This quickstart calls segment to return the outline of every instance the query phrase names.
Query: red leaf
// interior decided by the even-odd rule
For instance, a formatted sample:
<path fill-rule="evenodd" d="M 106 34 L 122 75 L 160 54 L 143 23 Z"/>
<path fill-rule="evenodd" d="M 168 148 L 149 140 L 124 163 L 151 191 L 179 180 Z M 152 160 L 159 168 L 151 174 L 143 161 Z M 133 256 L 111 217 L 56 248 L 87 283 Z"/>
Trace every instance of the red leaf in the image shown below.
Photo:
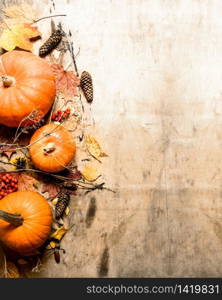
<path fill-rule="evenodd" d="M 42 184 L 42 188 L 41 192 L 44 193 L 48 192 L 49 194 L 49 198 L 53 198 L 52 199 L 56 197 L 60 191 L 60 186 L 59 188 L 58 184 L 50 183 L 44 183 Z"/>
<path fill-rule="evenodd" d="M 63 66 L 61 65 L 56 64 L 52 64 L 51 67 L 53 71 L 55 76 L 56 86 L 57 93 L 62 93 L 69 97 L 79 96 L 77 95 L 79 95 L 78 88 L 77 88 L 80 84 L 80 80 L 75 74 L 73 71 L 68 71 L 64 70 Z"/>
<path fill-rule="evenodd" d="M 13 154 L 16 153 L 16 148 L 15 146 L 5 145 L 0 145 L 0 154 L 1 156 L 5 156 L 9 159 L 7 160 L 10 160 Z"/>
<path fill-rule="evenodd" d="M 37 190 L 39 183 L 40 182 L 33 177 L 29 175 L 23 174 L 25 173 L 19 173 L 21 174 L 17 174 L 18 182 L 18 191 L 22 191 L 26 190 L 33 191 L 37 191 Z"/>
<path fill-rule="evenodd" d="M 82 177 L 82 175 L 79 170 L 75 167 L 76 168 L 74 168 L 69 171 L 68 178 L 70 178 L 76 181 L 80 180 Z"/>

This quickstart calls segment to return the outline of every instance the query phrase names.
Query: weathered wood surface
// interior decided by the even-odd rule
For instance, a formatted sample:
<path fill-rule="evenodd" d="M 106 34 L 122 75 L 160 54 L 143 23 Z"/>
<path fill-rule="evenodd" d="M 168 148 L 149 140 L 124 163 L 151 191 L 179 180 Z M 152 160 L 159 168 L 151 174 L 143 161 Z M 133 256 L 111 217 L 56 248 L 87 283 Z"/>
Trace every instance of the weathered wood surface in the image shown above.
<path fill-rule="evenodd" d="M 96 192 L 85 197 L 76 198 L 72 205 L 74 227 L 65 237 L 63 243 L 66 253 L 58 266 L 52 257 L 45 262 L 40 273 L 30 274 L 39 277 L 96 277 L 100 276 L 121 277 L 222 276 L 222 175 L 221 171 L 222 101 L 222 4 L 220 0 L 175 0 L 169 1 L 153 0 L 93 0 L 56 0 L 56 12 L 68 14 L 65 22 L 72 30 L 76 49 L 81 48 L 77 61 L 80 71 L 86 69 L 93 74 L 95 87 L 95 101 L 92 107 L 95 123 L 95 135 L 99 137 L 110 157 L 104 160 L 104 171 L 107 184 L 116 190 L 116 194 L 105 192 Z M 48 15 L 47 1 L 36 1 L 44 10 L 43 14 Z M 76 205 L 82 209 L 76 210 Z"/>

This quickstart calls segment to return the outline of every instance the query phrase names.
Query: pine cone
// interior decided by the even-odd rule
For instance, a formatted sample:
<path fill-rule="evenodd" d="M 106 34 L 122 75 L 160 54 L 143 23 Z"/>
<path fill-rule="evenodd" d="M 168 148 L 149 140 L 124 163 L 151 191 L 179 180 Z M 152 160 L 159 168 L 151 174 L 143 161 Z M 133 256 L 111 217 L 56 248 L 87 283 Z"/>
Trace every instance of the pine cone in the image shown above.
<path fill-rule="evenodd" d="M 45 56 L 50 53 L 53 49 L 55 49 L 62 39 L 62 33 L 60 29 L 59 29 L 54 32 L 53 32 L 47 41 L 40 47 L 39 52 L 39 56 Z"/>
<path fill-rule="evenodd" d="M 66 192 L 62 192 L 58 197 L 58 201 L 55 207 L 55 218 L 58 219 L 62 217 L 65 211 L 65 210 L 69 203 L 70 199 L 70 194 Z"/>
<path fill-rule="evenodd" d="M 91 75 L 87 72 L 85 71 L 81 74 L 80 85 L 80 86 L 85 96 L 86 99 L 90 104 L 93 100 L 93 84 Z"/>

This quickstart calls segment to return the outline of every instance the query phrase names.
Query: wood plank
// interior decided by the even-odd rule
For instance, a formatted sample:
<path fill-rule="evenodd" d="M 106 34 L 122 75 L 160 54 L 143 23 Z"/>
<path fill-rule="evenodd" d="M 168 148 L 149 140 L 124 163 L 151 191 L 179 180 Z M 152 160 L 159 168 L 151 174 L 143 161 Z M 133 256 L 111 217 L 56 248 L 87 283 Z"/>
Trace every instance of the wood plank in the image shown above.
<path fill-rule="evenodd" d="M 116 190 L 116 194 L 105 192 L 96 192 L 87 196 L 77 197 L 72 204 L 72 211 L 78 206 L 73 215 L 74 228 L 64 238 L 63 247 L 67 250 L 59 266 L 50 258 L 46 260 L 41 271 L 29 276 L 48 277 L 96 277 L 100 276 L 119 277 L 183 277 L 222 276 L 221 251 L 222 235 L 221 184 L 222 180 L 221 169 L 221 119 L 222 37 L 221 1 L 193 0 L 182 1 L 142 0 L 133 1 L 129 0 L 93 0 L 71 1 L 60 0 L 56 2 L 56 13 L 67 13 L 66 24 L 72 30 L 75 48 L 81 48 L 77 61 L 80 71 L 86 69 L 92 73 L 95 86 L 95 101 L 91 108 L 95 121 L 95 131 L 109 156 L 104 162 L 104 171 L 107 184 Z M 50 4 L 46 5 L 44 1 L 38 1 L 44 15 L 48 14 Z M 93 212 L 89 221 L 90 204 Z"/>

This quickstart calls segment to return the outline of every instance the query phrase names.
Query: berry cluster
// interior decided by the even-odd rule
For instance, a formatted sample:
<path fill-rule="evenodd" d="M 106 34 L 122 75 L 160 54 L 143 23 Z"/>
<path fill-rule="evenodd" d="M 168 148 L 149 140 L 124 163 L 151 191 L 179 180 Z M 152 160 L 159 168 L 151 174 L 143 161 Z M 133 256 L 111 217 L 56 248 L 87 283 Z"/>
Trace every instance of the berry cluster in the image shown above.
<path fill-rule="evenodd" d="M 10 193 L 15 192 L 18 188 L 18 180 L 10 174 L 6 174 L 2 176 L 0 180 L 0 199 L 1 199 Z"/>
<path fill-rule="evenodd" d="M 62 122 L 63 121 L 69 117 L 70 113 L 71 112 L 69 108 L 68 108 L 64 111 L 62 111 L 60 110 L 54 113 L 53 114 L 51 120 L 52 118 L 52 121 Z"/>

